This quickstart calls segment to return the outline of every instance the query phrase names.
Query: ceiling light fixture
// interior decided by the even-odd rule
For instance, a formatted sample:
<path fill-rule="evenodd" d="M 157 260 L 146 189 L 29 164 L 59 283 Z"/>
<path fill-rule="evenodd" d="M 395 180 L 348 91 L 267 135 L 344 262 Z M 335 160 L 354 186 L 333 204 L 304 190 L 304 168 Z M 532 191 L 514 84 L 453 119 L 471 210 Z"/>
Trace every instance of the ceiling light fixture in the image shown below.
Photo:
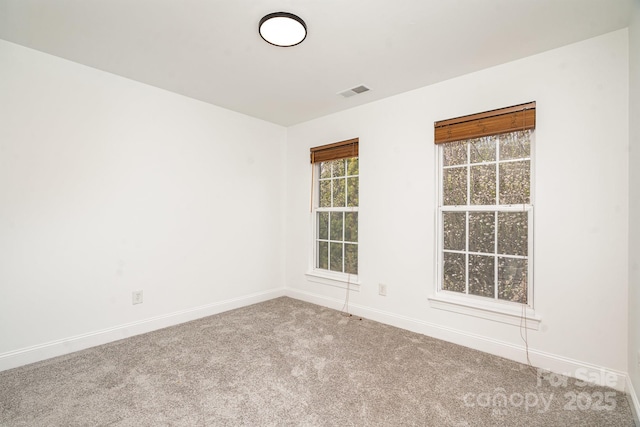
<path fill-rule="evenodd" d="M 307 28 L 305 22 L 300 18 L 293 14 L 285 12 L 275 12 L 265 16 L 260 20 L 259 27 L 259 32 L 262 38 L 267 42 L 275 46 L 286 47 L 294 46 L 301 43 L 306 37 L 307 33 Z"/>

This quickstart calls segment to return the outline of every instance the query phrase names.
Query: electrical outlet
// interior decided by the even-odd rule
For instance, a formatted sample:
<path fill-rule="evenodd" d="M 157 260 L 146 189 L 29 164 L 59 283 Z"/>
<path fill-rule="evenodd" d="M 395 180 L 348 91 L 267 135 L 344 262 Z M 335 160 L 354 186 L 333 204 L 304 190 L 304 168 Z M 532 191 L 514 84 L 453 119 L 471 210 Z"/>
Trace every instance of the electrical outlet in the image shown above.
<path fill-rule="evenodd" d="M 141 304 L 143 301 L 143 292 L 141 289 L 140 291 L 136 291 L 132 292 L 132 304 Z"/>
<path fill-rule="evenodd" d="M 385 284 L 379 284 L 379 295 L 384 296 L 388 295 L 387 294 L 387 285 Z"/>

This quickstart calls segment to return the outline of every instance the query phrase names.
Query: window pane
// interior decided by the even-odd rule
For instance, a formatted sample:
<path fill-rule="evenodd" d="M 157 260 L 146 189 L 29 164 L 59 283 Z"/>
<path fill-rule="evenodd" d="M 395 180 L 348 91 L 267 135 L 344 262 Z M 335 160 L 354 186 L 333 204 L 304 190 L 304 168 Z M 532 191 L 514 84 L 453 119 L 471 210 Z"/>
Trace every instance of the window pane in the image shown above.
<path fill-rule="evenodd" d="M 319 208 L 337 208 L 338 212 L 316 212 L 316 253 L 315 268 L 324 269 L 342 273 L 357 274 L 358 266 L 358 214 L 357 209 L 359 201 L 359 162 L 358 157 L 336 160 L 320 163 L 317 181 L 318 185 Z"/>
<path fill-rule="evenodd" d="M 351 274 L 358 274 L 358 245 L 354 244 L 345 244 L 345 272 Z"/>
<path fill-rule="evenodd" d="M 515 255 L 528 256 L 528 212 L 498 212 L 498 253 L 508 255 Z"/>
<path fill-rule="evenodd" d="M 331 207 L 331 183 L 330 179 L 325 181 L 320 181 L 319 192 L 319 207 Z"/>
<path fill-rule="evenodd" d="M 470 141 L 470 163 L 479 163 L 486 162 L 495 161 L 496 153 L 496 142 L 497 138 L 493 136 L 475 139 Z"/>
<path fill-rule="evenodd" d="M 345 207 L 345 179 L 332 179 L 333 187 L 333 207 Z"/>
<path fill-rule="evenodd" d="M 448 166 L 466 164 L 467 162 L 467 144 L 465 140 L 461 142 L 455 142 L 443 144 L 443 162 L 444 166 Z"/>
<path fill-rule="evenodd" d="M 498 260 L 498 298 L 500 299 L 527 304 L 527 259 L 518 259 L 499 257 Z"/>
<path fill-rule="evenodd" d="M 466 167 L 462 167 L 460 168 L 452 168 L 443 170 L 443 205 L 467 205 L 467 176 Z"/>
<path fill-rule="evenodd" d="M 358 242 L 358 212 L 345 212 L 345 222 L 344 226 L 345 230 L 344 240 L 348 242 Z"/>
<path fill-rule="evenodd" d="M 491 256 L 477 255 L 469 255 L 469 294 L 490 297 L 494 297 L 495 287 L 495 257 Z"/>
<path fill-rule="evenodd" d="M 319 212 L 318 215 L 318 238 L 321 239 L 328 240 L 328 231 L 329 217 L 329 213 L 327 212 Z"/>
<path fill-rule="evenodd" d="M 354 158 L 345 159 L 347 160 L 347 175 L 358 175 L 359 173 L 359 161 L 358 157 L 354 157 Z"/>
<path fill-rule="evenodd" d="M 328 269 L 328 242 L 318 242 L 318 254 L 317 267 L 321 269 Z"/>
<path fill-rule="evenodd" d="M 530 157 L 530 131 L 525 131 L 523 132 L 514 132 L 506 134 L 500 136 L 500 159 L 503 160 L 526 158 Z"/>
<path fill-rule="evenodd" d="M 465 293 L 466 276 L 465 271 L 465 254 L 449 253 L 445 252 L 443 255 L 443 290 L 446 290 Z"/>
<path fill-rule="evenodd" d="M 441 157 L 440 169 L 442 180 L 440 195 L 442 203 L 440 254 L 442 258 L 442 274 L 439 285 L 442 289 L 514 303 L 526 303 L 529 261 L 528 244 L 530 211 L 521 206 L 531 204 L 531 158 L 533 132 L 528 130 L 443 144 L 438 147 Z"/>
<path fill-rule="evenodd" d="M 343 212 L 330 212 L 330 239 L 334 240 L 343 241 Z"/>
<path fill-rule="evenodd" d="M 321 162 L 320 165 L 320 178 L 330 178 L 331 174 L 331 162 Z"/>
<path fill-rule="evenodd" d="M 495 253 L 495 216 L 494 212 L 469 212 L 469 251 L 474 252 Z"/>
<path fill-rule="evenodd" d="M 337 177 L 344 176 L 345 174 L 345 160 L 343 159 L 338 159 L 340 160 L 336 160 L 332 161 L 333 166 L 332 175 L 333 177 Z"/>
<path fill-rule="evenodd" d="M 530 161 L 519 161 L 500 164 L 500 204 L 528 204 L 530 199 Z"/>
<path fill-rule="evenodd" d="M 330 270 L 332 271 L 343 272 L 343 243 L 330 243 Z"/>
<path fill-rule="evenodd" d="M 347 179 L 347 207 L 357 207 L 359 202 L 359 177 L 351 177 Z"/>
<path fill-rule="evenodd" d="M 466 213 L 462 212 L 443 212 L 443 227 L 444 249 L 453 250 L 465 250 L 466 244 Z"/>
<path fill-rule="evenodd" d="M 496 201 L 496 167 L 494 163 L 489 165 L 471 166 L 471 178 L 470 182 L 471 188 L 471 205 L 495 205 Z"/>

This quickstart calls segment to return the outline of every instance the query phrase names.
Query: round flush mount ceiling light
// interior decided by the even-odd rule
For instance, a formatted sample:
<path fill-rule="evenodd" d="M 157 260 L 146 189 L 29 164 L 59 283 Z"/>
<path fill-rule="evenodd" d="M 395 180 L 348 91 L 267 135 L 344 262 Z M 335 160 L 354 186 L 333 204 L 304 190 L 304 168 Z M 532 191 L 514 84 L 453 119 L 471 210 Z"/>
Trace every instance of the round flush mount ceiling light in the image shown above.
<path fill-rule="evenodd" d="M 294 46 L 301 43 L 306 37 L 307 33 L 307 28 L 305 22 L 299 17 L 293 14 L 285 12 L 275 12 L 265 16 L 260 20 L 259 27 L 259 32 L 262 38 L 267 42 L 275 46 L 286 47 Z"/>

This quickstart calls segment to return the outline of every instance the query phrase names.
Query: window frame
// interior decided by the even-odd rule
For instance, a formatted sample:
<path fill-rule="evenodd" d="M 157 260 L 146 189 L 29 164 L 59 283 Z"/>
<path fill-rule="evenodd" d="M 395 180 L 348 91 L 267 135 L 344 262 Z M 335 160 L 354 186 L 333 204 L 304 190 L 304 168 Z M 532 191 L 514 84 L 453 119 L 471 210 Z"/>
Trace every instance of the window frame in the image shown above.
<path fill-rule="evenodd" d="M 429 297 L 431 307 L 537 330 L 542 319 L 535 311 L 534 274 L 535 184 L 535 167 L 536 133 L 533 129 L 530 134 L 529 170 L 530 199 L 528 204 L 506 205 L 469 205 L 470 184 L 469 184 L 471 165 L 496 164 L 496 195 L 499 195 L 499 166 L 501 162 L 498 156 L 492 162 L 471 163 L 468 150 L 466 165 L 467 171 L 467 205 L 444 205 L 443 173 L 445 169 L 443 155 L 444 149 L 437 144 L 435 145 L 436 197 L 435 279 L 434 294 Z M 468 240 L 469 236 L 468 215 L 466 215 L 465 238 L 465 249 L 458 252 L 465 253 L 465 293 L 443 289 L 444 250 L 444 235 L 443 212 L 524 212 L 528 214 L 527 269 L 527 304 L 499 299 L 496 291 L 494 298 L 468 294 L 469 279 L 468 274 L 468 254 L 473 254 L 469 249 Z M 467 143 L 478 138 L 473 137 L 458 141 Z M 499 255 L 496 248 L 494 255 L 497 261 Z M 494 267 L 497 271 L 498 267 L 496 262 Z M 501 134 L 494 136 L 501 138 Z M 497 287 L 497 275 L 495 281 Z"/>
<path fill-rule="evenodd" d="M 310 245 L 308 265 L 308 269 L 305 274 L 309 281 L 359 291 L 360 281 L 360 265 L 358 261 L 358 274 L 339 272 L 317 267 L 318 253 L 318 241 L 323 239 L 319 239 L 319 229 L 318 212 L 341 212 L 346 213 L 359 212 L 360 174 L 359 154 L 357 149 L 353 155 L 346 155 L 339 160 L 346 160 L 353 158 L 358 158 L 358 175 L 349 175 L 347 168 L 341 177 L 345 179 L 345 205 L 347 205 L 347 182 L 349 177 L 358 177 L 358 206 L 332 207 L 320 207 L 320 183 L 327 178 L 321 178 L 321 163 L 340 159 L 335 159 L 313 162 L 312 156 L 312 193 L 310 223 Z M 356 242 L 345 242 L 345 230 L 343 225 L 341 244 L 357 244 L 357 254 L 359 262 L 360 250 L 360 239 Z M 353 141 L 358 142 L 358 138 L 351 140 L 343 141 L 344 145 Z M 343 245 L 343 270 L 344 268 L 345 249 Z M 342 143 L 328 144 L 326 147 L 342 144 Z M 333 241 L 328 234 L 328 242 Z M 312 150 L 322 149 L 322 146 L 317 148 Z"/>

